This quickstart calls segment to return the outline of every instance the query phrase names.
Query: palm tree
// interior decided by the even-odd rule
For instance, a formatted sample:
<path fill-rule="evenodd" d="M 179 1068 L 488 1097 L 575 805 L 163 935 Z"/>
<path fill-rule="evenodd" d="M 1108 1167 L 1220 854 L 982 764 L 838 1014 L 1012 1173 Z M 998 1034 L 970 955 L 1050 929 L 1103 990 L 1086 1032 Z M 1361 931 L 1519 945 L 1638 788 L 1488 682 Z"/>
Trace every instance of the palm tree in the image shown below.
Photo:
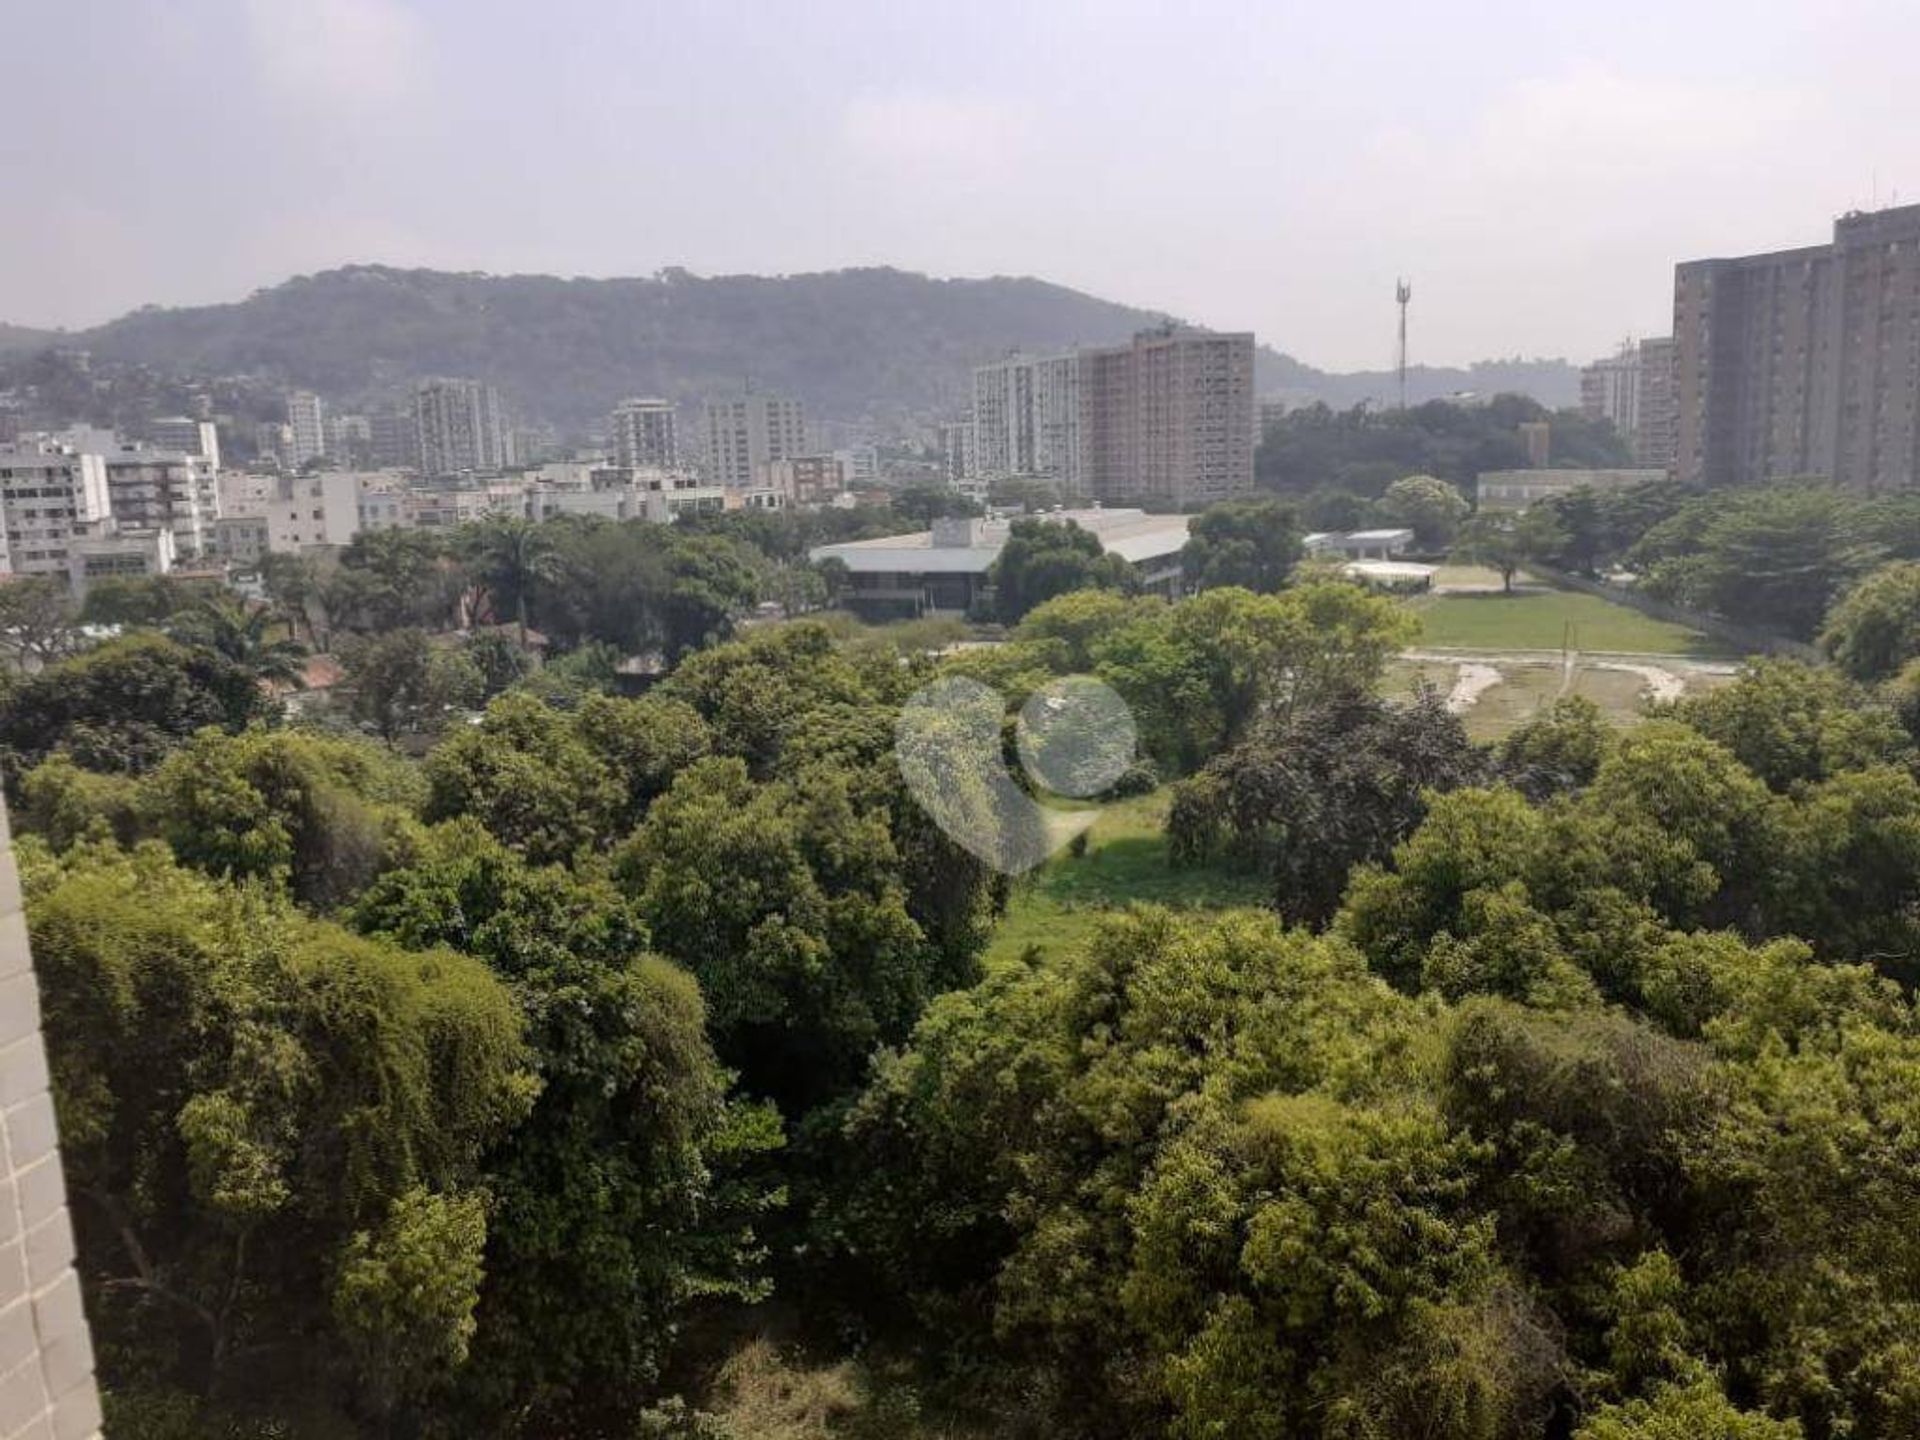
<path fill-rule="evenodd" d="M 479 523 L 467 536 L 467 551 L 474 576 L 490 597 L 496 616 L 510 604 L 517 624 L 519 644 L 526 649 L 530 601 L 536 586 L 557 583 L 562 573 L 561 558 L 550 535 L 538 523 L 518 516 L 494 515 Z"/>
<path fill-rule="evenodd" d="M 246 606 L 224 597 L 211 597 L 175 616 L 167 628 L 176 640 L 213 651 L 250 672 L 261 682 L 298 686 L 302 685 L 307 649 L 292 637 L 292 625 L 270 606 Z M 275 625 L 286 623 L 288 634 L 277 638 L 271 633 Z"/>
<path fill-rule="evenodd" d="M 286 616 L 295 639 L 303 625 L 307 630 L 309 643 L 318 645 L 309 606 L 319 591 L 312 564 L 305 556 L 288 553 L 274 553 L 261 557 L 260 577 L 267 596 Z"/>

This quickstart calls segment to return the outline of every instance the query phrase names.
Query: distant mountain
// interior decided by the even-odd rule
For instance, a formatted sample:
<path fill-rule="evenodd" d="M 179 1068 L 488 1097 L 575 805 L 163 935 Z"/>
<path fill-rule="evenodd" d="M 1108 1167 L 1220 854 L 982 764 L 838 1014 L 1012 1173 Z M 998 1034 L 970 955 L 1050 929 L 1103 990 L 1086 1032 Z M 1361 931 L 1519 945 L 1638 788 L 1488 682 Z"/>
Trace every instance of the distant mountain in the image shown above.
<path fill-rule="evenodd" d="M 964 408 L 969 368 L 1008 351 L 1112 343 L 1167 317 L 1031 278 L 938 279 L 882 267 L 779 277 L 701 276 L 673 269 L 651 278 L 569 279 L 353 266 L 286 281 L 236 303 L 179 309 L 147 307 L 92 330 L 43 337 L 111 359 L 206 375 L 247 375 L 316 390 L 340 403 L 360 404 L 398 393 L 424 374 L 466 375 L 496 383 L 516 410 L 568 426 L 594 423 L 625 395 L 657 393 L 684 403 L 747 385 L 798 396 L 819 417 L 847 420 Z M 1520 388 L 1549 404 L 1569 403 L 1576 390 L 1571 367 L 1556 361 L 1409 373 L 1416 399 L 1471 389 Z M 1259 389 L 1341 406 L 1392 396 L 1392 376 L 1327 374 L 1263 346 Z"/>
<path fill-rule="evenodd" d="M 65 343 L 61 332 L 34 329 L 0 322 L 0 352 L 40 349 L 50 345 Z"/>
<path fill-rule="evenodd" d="M 1575 406 L 1579 399 L 1579 368 L 1564 359 L 1515 359 L 1476 362 L 1470 367 L 1409 366 L 1407 396 L 1412 405 L 1435 399 L 1513 393 L 1526 395 L 1553 409 Z M 1263 353 L 1259 369 L 1262 395 L 1306 403 L 1321 401 L 1338 410 L 1368 402 L 1382 406 L 1397 403 L 1398 381 L 1395 371 L 1331 373 L 1309 367 L 1287 356 Z"/>

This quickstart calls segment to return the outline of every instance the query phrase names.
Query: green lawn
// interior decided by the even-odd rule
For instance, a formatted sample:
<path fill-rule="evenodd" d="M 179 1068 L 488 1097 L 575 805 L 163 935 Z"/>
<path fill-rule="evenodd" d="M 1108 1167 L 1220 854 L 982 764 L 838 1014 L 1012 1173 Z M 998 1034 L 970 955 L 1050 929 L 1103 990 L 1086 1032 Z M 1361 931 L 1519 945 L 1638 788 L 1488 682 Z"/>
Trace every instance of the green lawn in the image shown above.
<path fill-rule="evenodd" d="M 1558 590 L 1528 590 L 1512 594 L 1447 594 L 1416 597 L 1408 602 L 1422 620 L 1418 645 L 1471 650 L 1560 650 L 1565 644 L 1579 650 L 1691 655 L 1725 654 L 1715 640 L 1685 627 L 1659 620 L 1599 597 Z"/>
<path fill-rule="evenodd" d="M 1175 869 L 1169 865 L 1163 827 L 1172 792 L 1166 789 L 1106 807 L 1090 831 L 1087 852 L 1078 858 L 1064 851 L 1017 882 L 1008 910 L 996 929 L 985 958 L 989 967 L 1017 959 L 1030 944 L 1057 952 L 1086 938 L 1101 912 L 1137 901 L 1182 908 L 1213 909 L 1263 905 L 1269 886 L 1256 876 L 1209 867 Z"/>

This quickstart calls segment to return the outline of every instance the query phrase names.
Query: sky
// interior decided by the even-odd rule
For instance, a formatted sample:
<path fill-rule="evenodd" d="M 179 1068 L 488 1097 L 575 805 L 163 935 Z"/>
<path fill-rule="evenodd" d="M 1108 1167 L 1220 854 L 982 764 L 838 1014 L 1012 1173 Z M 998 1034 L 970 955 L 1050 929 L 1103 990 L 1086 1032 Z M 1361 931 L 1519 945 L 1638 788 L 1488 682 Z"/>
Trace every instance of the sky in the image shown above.
<path fill-rule="evenodd" d="M 136 307 L 230 301 L 291 276 L 355 262 L 570 275 L 790 273 L 878 263 L 943 275 L 1027 274 L 1258 338 L 1326 369 L 1384 368 L 1394 359 L 1394 280 L 1410 279 L 1412 359 L 1445 365 L 1515 355 L 1593 359 L 1627 337 L 1666 333 L 1676 260 L 1820 242 L 1838 212 L 1920 198 L 1920 7 L 1907 0 L 1611 0 L 1604 6 L 1533 0 L 1177 0 L 966 0 L 756 0 L 7 0 L 8 108 L 0 130 L 0 321 L 81 328 Z"/>

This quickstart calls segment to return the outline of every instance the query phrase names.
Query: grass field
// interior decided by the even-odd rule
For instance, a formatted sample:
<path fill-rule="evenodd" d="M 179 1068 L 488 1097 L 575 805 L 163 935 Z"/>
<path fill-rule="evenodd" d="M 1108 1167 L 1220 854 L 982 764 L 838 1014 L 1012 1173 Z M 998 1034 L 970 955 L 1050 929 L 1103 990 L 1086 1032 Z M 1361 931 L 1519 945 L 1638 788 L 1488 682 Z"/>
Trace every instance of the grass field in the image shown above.
<path fill-rule="evenodd" d="M 1599 597 L 1565 591 L 1529 589 L 1508 596 L 1497 593 L 1443 594 L 1416 597 L 1408 602 L 1423 624 L 1418 644 L 1424 647 L 1496 650 L 1560 650 L 1564 644 L 1579 650 L 1706 656 L 1726 653 L 1711 638 L 1678 625 L 1656 619 Z"/>
<path fill-rule="evenodd" d="M 1166 789 L 1106 807 L 1090 831 L 1087 852 L 1078 858 L 1064 851 L 1017 882 L 1008 911 L 995 930 L 985 958 L 989 967 L 1015 959 L 1031 944 L 1056 952 L 1085 938 L 1101 912 L 1138 901 L 1184 908 L 1215 909 L 1264 904 L 1268 885 L 1256 876 L 1209 867 L 1175 869 L 1168 864 L 1164 825 L 1172 791 Z"/>

